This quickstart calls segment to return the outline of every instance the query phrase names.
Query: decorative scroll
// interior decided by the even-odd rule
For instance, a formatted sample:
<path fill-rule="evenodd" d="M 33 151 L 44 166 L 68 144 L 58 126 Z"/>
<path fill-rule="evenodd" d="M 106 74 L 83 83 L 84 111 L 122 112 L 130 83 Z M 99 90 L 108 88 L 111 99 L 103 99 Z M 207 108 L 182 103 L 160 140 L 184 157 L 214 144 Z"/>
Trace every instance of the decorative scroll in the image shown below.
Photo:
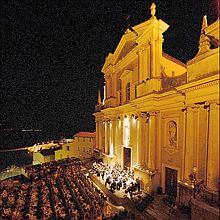
<path fill-rule="evenodd" d="M 165 74 L 165 72 L 162 72 L 162 88 L 166 90 L 169 89 L 174 88 L 181 85 L 186 83 L 187 81 L 187 74 L 185 73 L 179 76 L 170 77 Z"/>

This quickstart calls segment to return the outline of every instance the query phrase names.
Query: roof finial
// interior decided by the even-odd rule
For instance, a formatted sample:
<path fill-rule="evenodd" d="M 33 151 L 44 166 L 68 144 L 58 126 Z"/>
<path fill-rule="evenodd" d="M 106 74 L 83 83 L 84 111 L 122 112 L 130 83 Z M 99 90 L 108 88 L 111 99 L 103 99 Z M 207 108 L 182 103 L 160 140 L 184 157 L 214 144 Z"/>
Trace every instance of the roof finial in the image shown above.
<path fill-rule="evenodd" d="M 208 26 L 207 19 L 207 15 L 204 15 L 203 20 L 202 26 L 202 30 L 200 31 L 204 32 L 204 31 L 207 27 Z"/>
<path fill-rule="evenodd" d="M 202 26 L 201 31 L 199 43 L 199 51 L 196 56 L 197 56 L 206 52 L 210 50 L 210 45 L 209 38 L 206 36 L 205 31 L 205 30 L 208 26 L 207 22 L 207 18 L 206 14 L 203 18 Z"/>
<path fill-rule="evenodd" d="M 101 104 L 101 97 L 100 90 L 98 90 L 98 104 Z"/>
<path fill-rule="evenodd" d="M 150 8 L 151 10 L 151 16 L 154 17 L 155 17 L 156 10 L 156 6 L 153 2 Z"/>

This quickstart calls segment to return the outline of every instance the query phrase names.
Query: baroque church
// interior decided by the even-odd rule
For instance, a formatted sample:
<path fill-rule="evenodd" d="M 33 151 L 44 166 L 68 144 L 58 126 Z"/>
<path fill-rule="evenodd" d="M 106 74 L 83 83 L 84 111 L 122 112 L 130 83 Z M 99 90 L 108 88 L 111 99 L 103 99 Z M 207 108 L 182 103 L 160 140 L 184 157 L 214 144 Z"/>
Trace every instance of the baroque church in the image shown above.
<path fill-rule="evenodd" d="M 152 3 L 150 19 L 127 30 L 121 39 L 114 53 L 109 53 L 102 69 L 105 80 L 105 99 L 101 102 L 100 94 L 94 115 L 96 123 L 96 147 L 100 152 L 105 163 L 119 164 L 130 169 L 134 172 L 134 177 L 140 179 L 142 189 L 148 192 L 156 191 L 157 187 L 162 187 L 163 192 L 174 195 L 179 202 L 187 206 L 195 190 L 199 185 L 203 185 L 212 195 L 217 195 L 219 188 L 219 58 L 219 20 L 208 26 L 206 15 L 201 25 L 201 32 L 198 52 L 194 58 L 185 64 L 163 52 L 163 34 L 170 26 L 155 16 L 156 6 Z"/>

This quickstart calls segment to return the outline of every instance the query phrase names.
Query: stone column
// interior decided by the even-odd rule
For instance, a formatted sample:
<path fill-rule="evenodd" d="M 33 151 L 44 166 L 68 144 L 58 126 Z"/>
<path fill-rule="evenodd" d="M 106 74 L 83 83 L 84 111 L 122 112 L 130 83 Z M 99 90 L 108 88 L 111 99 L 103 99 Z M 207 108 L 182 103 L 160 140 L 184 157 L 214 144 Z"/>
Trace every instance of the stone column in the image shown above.
<path fill-rule="evenodd" d="M 99 140 L 99 146 L 98 144 L 99 148 L 98 149 L 102 151 L 103 145 L 103 139 L 102 135 L 103 131 L 103 123 L 101 120 L 99 123 L 99 132 L 98 136 Z"/>
<path fill-rule="evenodd" d="M 156 139 L 156 143 L 155 160 L 155 169 L 159 171 L 161 173 L 162 164 L 161 157 L 161 139 L 162 135 L 161 126 L 162 120 L 161 113 L 159 112 L 157 113 L 156 124 L 157 124 L 156 129 L 157 134 Z"/>
<path fill-rule="evenodd" d="M 123 126 L 123 121 L 124 120 L 120 119 L 119 124 L 119 152 L 120 164 L 123 168 L 124 161 L 123 160 L 124 153 L 123 155 L 123 130 L 124 124 Z"/>
<path fill-rule="evenodd" d="M 181 180 L 184 180 L 185 178 L 185 159 L 186 143 L 186 133 L 187 117 L 187 110 L 185 109 L 182 110 L 183 118 L 183 146 L 182 157 L 182 161 L 181 166 L 182 164 Z"/>
<path fill-rule="evenodd" d="M 115 154 L 114 145 L 114 130 L 115 122 L 114 124 L 115 120 L 113 118 L 110 122 L 109 127 L 109 134 L 110 138 L 109 145 L 109 154 L 114 155 Z"/>
<path fill-rule="evenodd" d="M 105 152 L 103 153 L 108 154 L 108 124 L 106 121 L 104 125 L 105 131 Z"/>
<path fill-rule="evenodd" d="M 130 135 L 130 143 L 132 147 L 132 165 L 136 164 L 137 162 L 138 164 L 137 145 L 137 120 L 133 117 L 131 117 Z"/>
<path fill-rule="evenodd" d="M 150 115 L 149 124 L 149 132 L 148 149 L 148 168 L 152 170 L 155 170 L 155 158 L 156 142 L 157 133 L 156 130 L 156 114 L 157 114 L 156 112 L 152 112 Z"/>
<path fill-rule="evenodd" d="M 99 121 L 96 120 L 96 148 L 99 149 Z"/>
<path fill-rule="evenodd" d="M 145 167 L 147 167 L 148 161 L 148 156 L 147 158 L 148 152 L 148 146 L 149 130 L 149 126 L 147 122 L 146 123 L 146 119 L 144 116 L 142 119 L 142 127 L 141 125 L 142 132 L 141 130 L 142 134 L 142 163 L 143 163 Z"/>
<path fill-rule="evenodd" d="M 143 118 L 141 117 L 138 118 L 137 127 L 137 149 L 138 153 L 137 154 L 138 160 L 138 164 L 141 165 L 142 163 L 142 130 L 141 130 Z"/>
<path fill-rule="evenodd" d="M 208 155 L 207 174 L 207 185 L 210 189 L 214 190 L 218 190 L 219 172 L 219 124 L 219 105 L 216 103 L 212 103 L 210 104 L 209 121 L 209 126 L 208 145 Z"/>

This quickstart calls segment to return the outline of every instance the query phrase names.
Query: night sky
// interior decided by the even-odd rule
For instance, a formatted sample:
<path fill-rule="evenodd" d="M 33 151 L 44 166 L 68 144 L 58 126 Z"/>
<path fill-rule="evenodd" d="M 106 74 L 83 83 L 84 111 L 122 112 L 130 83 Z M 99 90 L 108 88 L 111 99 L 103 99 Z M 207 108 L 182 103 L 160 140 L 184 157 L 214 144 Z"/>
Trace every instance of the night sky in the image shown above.
<path fill-rule="evenodd" d="M 109 52 L 113 52 L 126 29 L 126 16 L 131 15 L 133 19 L 132 26 L 136 25 L 150 18 L 150 6 L 153 1 L 115 0 L 71 0 L 54 1 L 44 0 L 40 1 L 32 0 L 2 0 L 0 4 L 1 58 L 1 95 L 0 124 L 4 127 L 42 129 L 46 132 L 52 132 L 61 134 L 74 133 L 81 130 L 88 131 L 96 130 L 93 114 L 96 102 L 98 89 L 102 89 L 104 81 L 101 69 Z M 211 23 L 217 19 L 217 0 L 162 0 L 154 1 L 157 7 L 156 16 L 171 25 L 164 35 L 164 52 L 184 62 L 190 59 L 196 54 L 203 15 L 208 14 L 208 23 Z"/>

